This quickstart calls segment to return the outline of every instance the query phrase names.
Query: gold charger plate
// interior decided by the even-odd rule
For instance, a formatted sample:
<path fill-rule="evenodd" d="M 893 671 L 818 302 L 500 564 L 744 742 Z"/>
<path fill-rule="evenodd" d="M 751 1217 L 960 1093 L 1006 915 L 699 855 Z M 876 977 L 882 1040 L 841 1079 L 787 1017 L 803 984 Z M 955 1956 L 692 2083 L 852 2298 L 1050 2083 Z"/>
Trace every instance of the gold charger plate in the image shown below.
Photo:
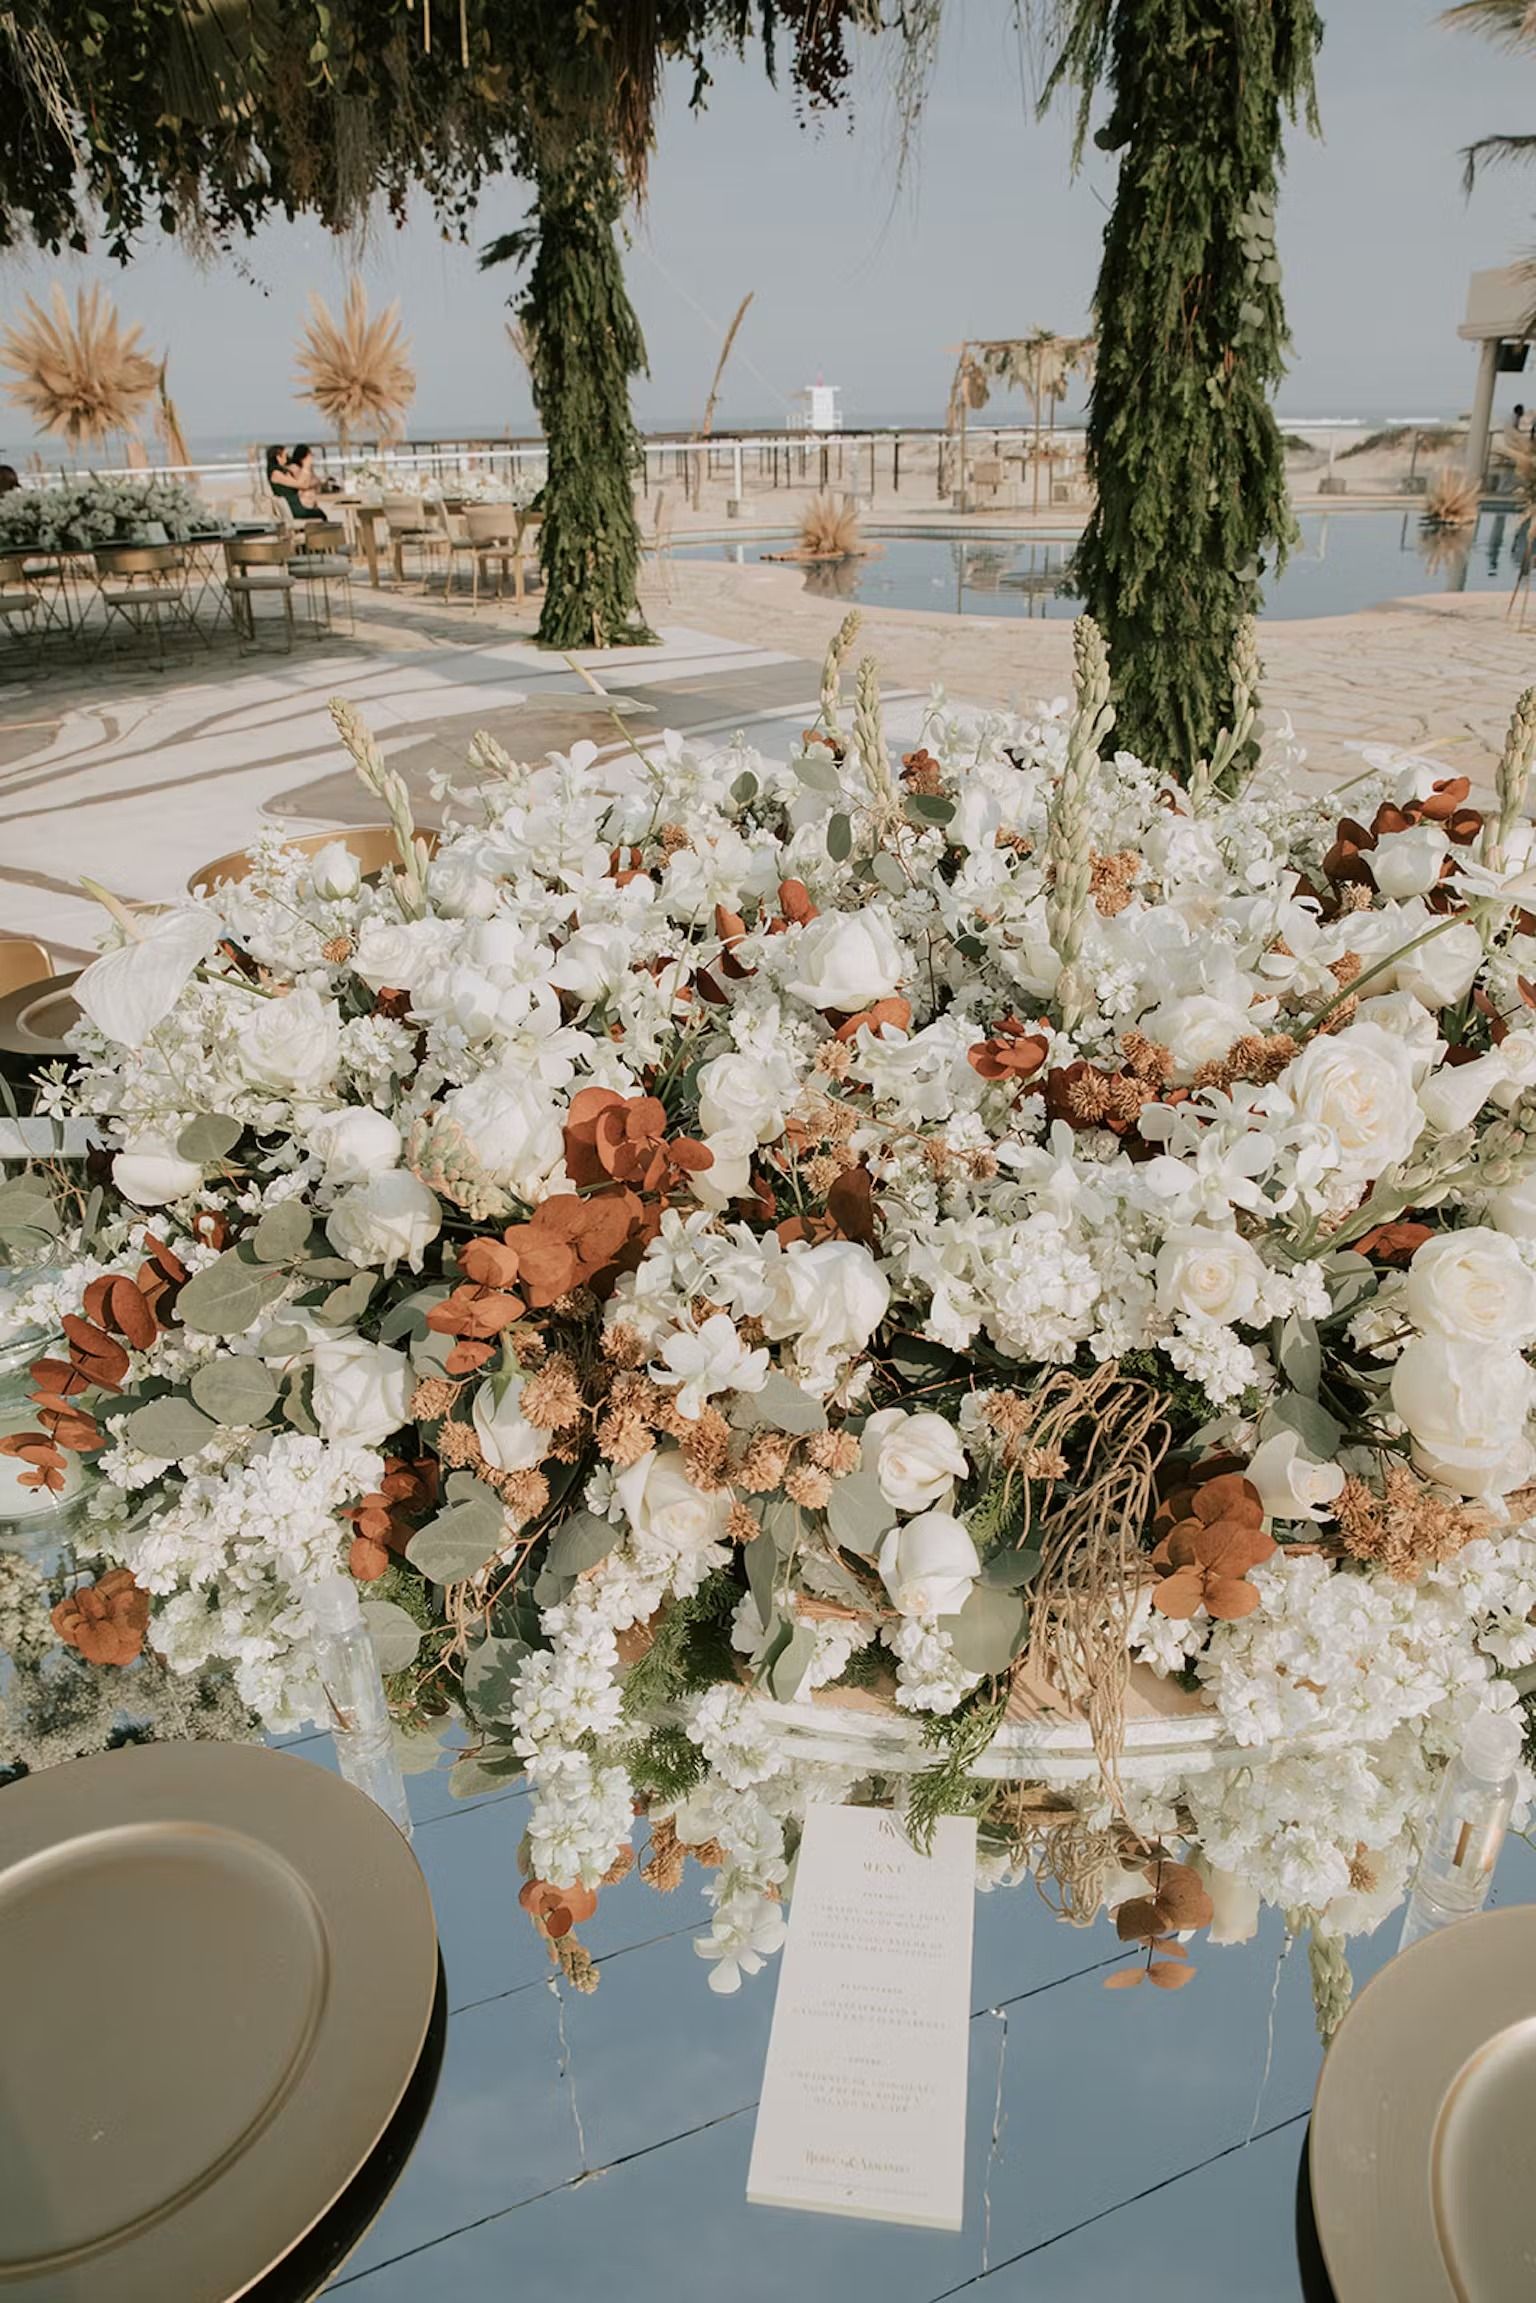
<path fill-rule="evenodd" d="M 68 992 L 82 971 L 76 970 L 28 985 L 0 997 L 0 1051 L 39 1059 L 68 1053 L 64 1036 L 80 1019 L 80 1010 Z"/>
<path fill-rule="evenodd" d="M 23 1778 L 0 1796 L 0 2299 L 25 2303 L 232 2303 L 287 2254 L 355 2177 L 386 2128 L 422 2054 L 437 1981 L 436 1935 L 427 1889 L 408 1844 L 374 1804 L 313 1762 L 256 1747 L 170 1744 L 101 1754 Z"/>
<path fill-rule="evenodd" d="M 1347 2016 L 1325 2059 L 1308 2141 L 1316 2231 L 1340 2303 L 1527 2303 L 1536 2288 L 1536 1905 L 1483 1913 L 1418 1942 L 1375 1976 Z"/>

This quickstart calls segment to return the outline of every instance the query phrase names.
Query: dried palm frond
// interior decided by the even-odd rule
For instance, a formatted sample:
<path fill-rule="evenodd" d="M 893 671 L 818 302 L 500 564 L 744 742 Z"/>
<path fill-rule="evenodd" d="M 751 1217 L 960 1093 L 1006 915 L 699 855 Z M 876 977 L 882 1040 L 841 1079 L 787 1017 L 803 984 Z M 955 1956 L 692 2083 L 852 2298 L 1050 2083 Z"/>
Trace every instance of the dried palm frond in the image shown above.
<path fill-rule="evenodd" d="M 834 559 L 858 555 L 863 550 L 858 509 L 853 503 L 839 498 L 829 491 L 823 491 L 812 498 L 801 515 L 796 557 Z"/>
<path fill-rule="evenodd" d="M 504 323 L 506 335 L 513 351 L 531 378 L 533 368 L 534 348 L 531 333 L 525 319 L 520 318 Z"/>
<path fill-rule="evenodd" d="M 1446 589 L 1462 589 L 1469 560 L 1472 538 L 1467 529 L 1425 522 L 1421 525 L 1417 538 L 1417 548 L 1427 574 L 1447 578 Z"/>
<path fill-rule="evenodd" d="M 157 381 L 158 403 L 156 426 L 163 449 L 165 462 L 170 466 L 186 467 L 192 464 L 192 456 L 180 423 L 178 411 L 168 392 L 167 377 L 168 360 L 162 358 Z"/>
<path fill-rule="evenodd" d="M 41 431 L 60 434 L 72 448 L 101 441 L 114 432 L 130 433 L 156 385 L 157 366 L 141 347 L 138 327 L 123 328 L 111 300 L 97 286 L 77 291 L 73 315 L 61 284 L 52 285 L 47 311 L 29 296 L 24 320 L 7 330 L 0 344 L 0 361 L 17 379 L 7 387 L 8 398 L 26 410 Z"/>
<path fill-rule="evenodd" d="M 730 354 L 748 309 L 754 298 L 755 291 L 749 291 L 742 300 L 726 333 L 710 386 L 699 436 L 706 439 L 711 436 L 721 383 Z"/>
<path fill-rule="evenodd" d="M 339 324 L 318 294 L 310 296 L 310 317 L 298 348 L 299 395 L 312 403 L 333 426 L 343 446 L 358 430 L 373 433 L 386 440 L 398 436 L 417 385 L 408 342 L 400 328 L 398 301 L 371 317 L 362 280 L 352 277 Z"/>
<path fill-rule="evenodd" d="M 1426 526 L 1457 529 L 1475 525 L 1480 510 L 1482 489 L 1478 476 L 1452 466 L 1441 466 L 1430 476 L 1426 492 L 1423 518 Z"/>

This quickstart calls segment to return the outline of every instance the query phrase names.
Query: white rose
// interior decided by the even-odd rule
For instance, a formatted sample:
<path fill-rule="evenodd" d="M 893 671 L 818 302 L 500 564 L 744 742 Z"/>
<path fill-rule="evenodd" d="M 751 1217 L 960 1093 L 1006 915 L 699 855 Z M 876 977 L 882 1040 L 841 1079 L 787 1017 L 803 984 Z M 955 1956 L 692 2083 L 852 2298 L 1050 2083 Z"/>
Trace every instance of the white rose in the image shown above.
<path fill-rule="evenodd" d="M 467 1154 L 487 1179 L 530 1201 L 564 1156 L 561 1116 L 544 1084 L 520 1070 L 492 1071 L 447 1096 L 440 1117 L 461 1131 Z"/>
<path fill-rule="evenodd" d="M 745 1196 L 750 1187 L 751 1162 L 756 1143 L 755 1134 L 744 1128 L 727 1128 L 706 1135 L 702 1139 L 712 1156 L 712 1163 L 708 1168 L 691 1171 L 688 1180 L 693 1195 L 706 1207 L 717 1211 L 725 1209 L 732 1200 Z"/>
<path fill-rule="evenodd" d="M 1340 1466 L 1320 1463 L 1306 1453 L 1296 1432 L 1283 1428 L 1261 1444 L 1247 1465 L 1244 1475 L 1258 1492 L 1265 1516 L 1286 1521 L 1317 1521 L 1326 1516 L 1343 1489 L 1346 1475 Z"/>
<path fill-rule="evenodd" d="M 1477 927 L 1463 919 L 1441 928 L 1396 964 L 1395 984 L 1420 1000 L 1425 1006 L 1436 1011 L 1459 1003 L 1471 989 L 1483 960 L 1483 945 Z M 1437 926 L 1432 914 L 1424 913 L 1422 926 L 1403 915 L 1403 942 L 1422 932 L 1424 926 Z"/>
<path fill-rule="evenodd" d="M 1491 1196 L 1486 1212 L 1488 1221 L 1499 1231 L 1517 1240 L 1536 1240 L 1536 1170 Z"/>
<path fill-rule="evenodd" d="M 335 1445 L 378 1446 L 407 1422 L 413 1375 L 407 1355 L 353 1336 L 322 1342 L 313 1350 L 313 1414 L 325 1439 Z"/>
<path fill-rule="evenodd" d="M 309 1147 L 321 1157 L 326 1181 L 337 1184 L 355 1183 L 397 1166 L 403 1146 L 401 1131 L 388 1116 L 371 1107 L 355 1106 L 324 1114 L 308 1130 Z"/>
<path fill-rule="evenodd" d="M 856 1013 L 895 993 L 901 983 L 907 957 L 882 913 L 873 907 L 856 914 L 833 912 L 821 915 L 803 928 L 791 962 L 800 972 L 785 985 L 789 992 L 816 1009 Z"/>
<path fill-rule="evenodd" d="M 548 972 L 548 979 L 556 988 L 574 995 L 582 1004 L 591 1004 L 615 992 L 629 972 L 633 950 L 632 932 L 616 923 L 578 929 L 564 945 Z"/>
<path fill-rule="evenodd" d="M 1530 1459 L 1523 1432 L 1533 1397 L 1533 1374 L 1517 1350 L 1434 1335 L 1411 1339 L 1394 1367 L 1391 1383 L 1392 1406 L 1412 1436 L 1416 1463 L 1431 1478 L 1467 1496 L 1500 1495 L 1517 1483 Z"/>
<path fill-rule="evenodd" d="M 890 1407 L 871 1416 L 865 1426 L 865 1443 L 877 1442 L 875 1461 L 880 1488 L 887 1502 L 904 1513 L 921 1513 L 951 1502 L 954 1482 L 966 1478 L 970 1464 L 954 1428 L 939 1414 L 927 1411 L 911 1413 Z"/>
<path fill-rule="evenodd" d="M 1354 1015 L 1355 1025 L 1373 1024 L 1404 1043 L 1414 1056 L 1415 1081 L 1419 1083 L 1444 1052 L 1445 1044 L 1441 1037 L 1436 1017 L 1419 1001 L 1406 992 L 1392 992 L 1362 999 Z"/>
<path fill-rule="evenodd" d="M 1170 1231 L 1159 1251 L 1156 1264 L 1157 1301 L 1164 1314 L 1182 1313 L 1228 1325 L 1253 1321 L 1266 1269 L 1255 1249 L 1234 1230 L 1194 1225 Z"/>
<path fill-rule="evenodd" d="M 1261 1908 L 1261 1899 L 1257 1888 L 1234 1873 L 1210 1864 L 1203 1859 L 1197 1860 L 1196 1866 L 1212 1902 L 1212 1915 L 1207 1928 L 1207 1941 L 1218 1946 L 1240 1944 L 1251 1940 L 1257 1931 Z"/>
<path fill-rule="evenodd" d="M 1495 1050 L 1464 1064 L 1439 1066 L 1423 1083 L 1418 1090 L 1420 1106 L 1428 1125 L 1443 1133 L 1453 1133 L 1470 1125 L 1496 1088 L 1507 1077 L 1501 1051 Z"/>
<path fill-rule="evenodd" d="M 795 1242 L 767 1270 L 770 1297 L 762 1319 L 770 1341 L 793 1339 L 795 1360 L 806 1379 L 829 1384 L 835 1377 L 838 1362 L 857 1354 L 872 1337 L 889 1304 L 890 1288 L 868 1250 L 859 1243 L 833 1240 L 810 1246 Z"/>
<path fill-rule="evenodd" d="M 1417 1329 L 1456 1340 L 1522 1348 L 1536 1339 L 1536 1273 L 1526 1264 L 1515 1241 L 1499 1230 L 1478 1226 L 1440 1234 L 1423 1243 L 1412 1258 L 1403 1293 L 1404 1308 Z"/>
<path fill-rule="evenodd" d="M 1164 1002 L 1143 1018 L 1139 1028 L 1154 1043 L 1167 1046 L 1177 1075 L 1187 1078 L 1206 1063 L 1222 1061 L 1236 1041 L 1255 1028 L 1249 1005 L 1214 993 L 1196 992 Z"/>
<path fill-rule="evenodd" d="M 477 1391 L 472 1410 L 472 1420 L 484 1460 L 504 1473 L 533 1468 L 541 1464 L 552 1442 L 552 1435 L 529 1423 L 519 1406 L 524 1386 L 522 1378 L 514 1377 L 504 1388 L 498 1403 L 495 1384 L 486 1381 Z"/>
<path fill-rule="evenodd" d="M 324 847 L 312 858 L 309 875 L 314 892 L 324 900 L 343 901 L 354 895 L 360 887 L 362 876 L 359 861 L 349 848 L 339 840 Z"/>
<path fill-rule="evenodd" d="M 687 1478 L 680 1449 L 671 1446 L 652 1450 L 616 1476 L 614 1487 L 635 1538 L 649 1549 L 680 1560 L 724 1539 L 730 1508 L 729 1492 L 705 1494 Z"/>
<path fill-rule="evenodd" d="M 1502 1109 L 1510 1109 L 1525 1089 L 1536 1083 L 1536 1030 L 1525 1028 L 1508 1032 L 1495 1051 L 1502 1065 L 1502 1077 L 1494 1086 L 1492 1100 Z"/>
<path fill-rule="evenodd" d="M 159 1206 L 185 1197 L 200 1186 L 204 1176 L 200 1163 L 182 1158 L 168 1138 L 157 1134 L 146 1134 L 132 1139 L 112 1160 L 113 1183 L 124 1197 L 139 1207 Z"/>
<path fill-rule="evenodd" d="M 1439 882 L 1444 861 L 1450 853 L 1450 842 L 1443 829 L 1431 823 L 1423 823 L 1382 838 L 1368 860 L 1380 894 L 1396 901 L 1426 894 Z"/>
<path fill-rule="evenodd" d="M 409 1170 L 397 1169 L 375 1174 L 341 1192 L 326 1222 L 326 1236 L 338 1253 L 361 1266 L 380 1265 L 389 1276 L 403 1260 L 414 1270 L 419 1269 L 424 1251 L 441 1230 L 439 1204 L 433 1193 Z"/>
<path fill-rule="evenodd" d="M 1407 1157 L 1422 1130 L 1423 1117 L 1413 1088 L 1413 1059 L 1405 1044 L 1376 1026 L 1355 1024 L 1340 1033 L 1315 1036 L 1283 1078 L 1301 1116 L 1333 1134 L 1340 1169 L 1348 1178 L 1368 1181 Z"/>
<path fill-rule="evenodd" d="M 498 883 L 470 852 L 454 852 L 437 857 L 429 868 L 429 884 L 433 908 L 438 914 L 461 919 L 488 919 L 496 912 L 500 899 Z"/>
<path fill-rule="evenodd" d="M 431 918 L 402 924 L 373 920 L 364 924 L 351 964 L 353 972 L 375 991 L 386 988 L 409 992 L 415 980 L 441 961 L 446 943 L 443 923 Z"/>
<path fill-rule="evenodd" d="M 272 1088 L 294 1096 L 314 1096 L 332 1084 L 340 1059 L 340 1019 L 335 1003 L 306 987 L 278 999 L 260 1002 L 241 1025 L 236 1058 L 242 1078 L 255 1085 Z"/>
<path fill-rule="evenodd" d="M 980 1571 L 980 1559 L 968 1531 L 960 1521 L 947 1513 L 931 1509 L 889 1531 L 881 1544 L 876 1563 L 892 1603 L 900 1614 L 928 1619 L 959 1613 Z"/>
<path fill-rule="evenodd" d="M 698 1110 L 701 1129 L 707 1134 L 727 1130 L 750 1130 L 758 1143 L 773 1141 L 783 1132 L 786 1111 L 797 1090 L 791 1067 L 779 1059 L 763 1059 L 738 1053 L 727 1053 L 713 1058 L 702 1067 L 698 1076 Z"/>

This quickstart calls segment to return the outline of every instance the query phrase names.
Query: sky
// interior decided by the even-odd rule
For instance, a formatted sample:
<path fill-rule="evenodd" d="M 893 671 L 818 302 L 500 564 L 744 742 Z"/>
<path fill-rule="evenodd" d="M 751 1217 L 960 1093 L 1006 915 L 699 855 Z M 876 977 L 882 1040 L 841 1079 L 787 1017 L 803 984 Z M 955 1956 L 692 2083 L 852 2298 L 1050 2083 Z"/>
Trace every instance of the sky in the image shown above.
<path fill-rule="evenodd" d="M 696 423 L 727 324 L 743 294 L 755 293 L 726 377 L 716 428 L 781 424 L 796 389 L 820 377 L 842 386 L 846 422 L 939 422 L 961 337 L 1085 330 L 1114 168 L 1092 153 L 1074 180 L 1067 110 L 1035 120 L 1041 60 L 1016 30 L 1012 0 L 951 0 L 916 150 L 900 178 L 895 118 L 877 60 L 864 56 L 849 113 L 802 126 L 789 91 L 769 88 L 758 55 L 718 63 L 708 111 L 689 112 L 685 74 L 669 85 L 647 205 L 633 221 L 626 269 L 651 356 L 634 396 L 640 422 L 661 428 Z M 1323 139 L 1292 132 L 1278 227 L 1295 352 L 1279 405 L 1290 418 L 1454 414 L 1469 404 L 1475 355 L 1456 335 L 1470 269 L 1507 262 L 1536 243 L 1536 171 L 1493 171 L 1465 198 L 1458 151 L 1476 135 L 1536 126 L 1536 65 L 1442 26 L 1434 0 L 1323 0 L 1326 33 L 1318 70 Z M 354 252 L 310 225 L 282 225 L 204 269 L 167 241 L 149 241 L 125 272 L 105 259 L 0 261 L 0 321 L 52 279 L 102 278 L 155 352 L 169 352 L 171 390 L 193 444 L 321 435 L 323 424 L 293 396 L 293 348 L 310 290 L 338 302 Z M 409 429 L 417 439 L 533 430 L 526 380 L 503 332 L 509 273 L 480 274 L 472 249 L 444 243 L 425 209 L 401 231 L 379 225 L 361 259 L 371 296 L 399 299 L 419 378 Z M 478 240 L 519 221 L 525 196 L 510 180 L 483 200 Z M 0 403 L 0 455 L 31 446 L 21 415 Z M 1536 372 L 1509 380 L 1505 398 L 1536 397 Z"/>

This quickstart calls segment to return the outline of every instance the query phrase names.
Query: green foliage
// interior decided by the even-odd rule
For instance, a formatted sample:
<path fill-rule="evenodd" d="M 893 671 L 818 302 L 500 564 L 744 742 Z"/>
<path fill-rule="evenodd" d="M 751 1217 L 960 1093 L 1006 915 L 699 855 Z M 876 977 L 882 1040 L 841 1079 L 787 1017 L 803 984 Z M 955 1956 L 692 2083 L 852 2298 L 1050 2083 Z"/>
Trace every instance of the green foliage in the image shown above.
<path fill-rule="evenodd" d="M 641 1741 L 626 1747 L 619 1756 L 637 1792 L 647 1794 L 669 1805 L 684 1798 L 709 1772 L 703 1753 L 680 1727 L 660 1727 Z"/>
<path fill-rule="evenodd" d="M 1117 742 L 1184 780 L 1212 753 L 1231 710 L 1231 668 L 1242 621 L 1256 609 L 1264 565 L 1282 560 L 1291 531 L 1281 438 L 1270 405 L 1288 343 L 1272 229 L 1285 113 L 1313 115 L 1312 65 L 1322 26 L 1310 0 L 1067 0 L 1065 38 L 1047 92 L 1068 81 L 1080 91 L 1079 147 L 1095 89 L 1106 81 L 1113 103 L 1096 142 L 1121 158 L 1096 293 L 1097 358 L 1088 429 L 1088 459 L 1098 496 L 1077 559 L 1077 583 L 1106 637 L 1116 681 Z"/>
<path fill-rule="evenodd" d="M 1007 1700 L 1007 1689 L 992 1693 L 980 1692 L 953 1713 L 924 1721 L 923 1741 L 943 1753 L 939 1766 L 911 1779 L 905 1819 L 913 1844 L 924 1853 L 931 1852 L 935 1825 L 942 1815 L 979 1815 L 996 1792 L 996 1784 L 971 1777 L 970 1768 L 992 1740 L 1002 1722 Z"/>
<path fill-rule="evenodd" d="M 729 1640 L 729 1620 L 741 1592 L 727 1569 L 716 1569 L 690 1597 L 674 1599 L 662 1620 L 650 1648 L 631 1669 L 623 1688 L 623 1707 L 628 1718 L 639 1719 L 680 1696 L 735 1676 L 736 1657 Z"/>

